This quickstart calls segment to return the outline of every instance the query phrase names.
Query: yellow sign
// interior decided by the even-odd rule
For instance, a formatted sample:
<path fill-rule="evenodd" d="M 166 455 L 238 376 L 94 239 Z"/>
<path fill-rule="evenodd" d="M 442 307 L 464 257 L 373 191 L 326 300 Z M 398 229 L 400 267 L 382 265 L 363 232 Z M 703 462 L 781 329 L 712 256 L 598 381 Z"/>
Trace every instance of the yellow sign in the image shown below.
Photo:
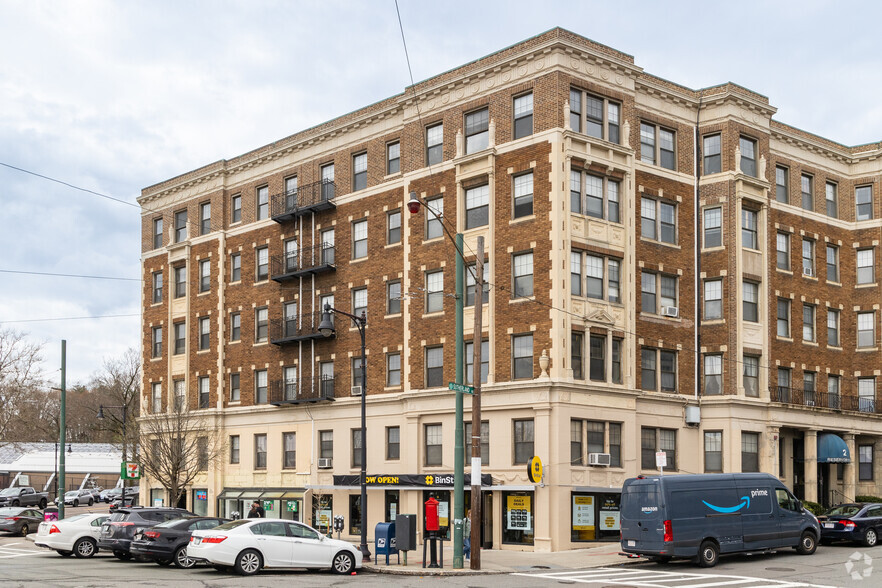
<path fill-rule="evenodd" d="M 595 528 L 594 511 L 594 496 L 581 496 L 577 495 L 573 496 L 572 519 L 572 526 L 573 530 L 582 531 L 593 531 Z"/>
<path fill-rule="evenodd" d="M 425 479 L 427 485 L 432 485 L 434 482 L 434 476 L 432 475 L 427 475 Z"/>
<path fill-rule="evenodd" d="M 528 465 L 528 477 L 532 482 L 536 483 L 540 483 L 542 479 L 543 468 L 541 460 L 538 456 L 534 456 L 530 461 Z"/>
<path fill-rule="evenodd" d="M 531 496 L 517 495 L 509 495 L 507 498 L 507 529 L 528 531 L 532 529 Z"/>

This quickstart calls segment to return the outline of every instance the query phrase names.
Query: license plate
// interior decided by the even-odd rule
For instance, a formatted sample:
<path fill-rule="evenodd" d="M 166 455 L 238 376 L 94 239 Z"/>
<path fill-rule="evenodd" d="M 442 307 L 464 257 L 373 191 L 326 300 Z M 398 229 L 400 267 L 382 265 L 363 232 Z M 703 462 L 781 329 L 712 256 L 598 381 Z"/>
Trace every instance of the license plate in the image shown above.
<path fill-rule="evenodd" d="M 196 545 L 202 544 L 201 543 L 202 540 L 201 537 L 196 537 L 193 542 Z"/>
<path fill-rule="evenodd" d="M 636 541 L 634 540 L 628 540 L 627 542 L 627 546 L 630 547 L 636 547 Z"/>
<path fill-rule="evenodd" d="M 833 529 L 835 525 L 833 524 L 835 523 L 824 523 L 824 528 Z"/>

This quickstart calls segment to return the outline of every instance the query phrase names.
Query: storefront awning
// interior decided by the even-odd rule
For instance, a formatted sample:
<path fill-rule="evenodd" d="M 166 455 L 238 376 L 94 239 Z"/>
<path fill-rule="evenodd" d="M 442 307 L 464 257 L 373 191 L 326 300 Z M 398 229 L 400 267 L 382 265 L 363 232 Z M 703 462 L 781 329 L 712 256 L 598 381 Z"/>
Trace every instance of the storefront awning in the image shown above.
<path fill-rule="evenodd" d="M 849 450 L 845 441 L 837 435 L 828 433 L 819 435 L 817 441 L 817 463 L 850 463 L 851 459 Z"/>
<path fill-rule="evenodd" d="M 218 497 L 218 499 L 236 499 L 243 493 L 239 490 L 224 490 Z"/>

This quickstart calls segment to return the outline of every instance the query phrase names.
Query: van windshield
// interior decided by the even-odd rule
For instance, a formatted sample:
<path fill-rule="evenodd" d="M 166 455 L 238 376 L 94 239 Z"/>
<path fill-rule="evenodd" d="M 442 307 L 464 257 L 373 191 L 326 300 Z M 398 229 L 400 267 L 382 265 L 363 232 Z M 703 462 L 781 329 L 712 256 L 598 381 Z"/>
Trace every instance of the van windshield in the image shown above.
<path fill-rule="evenodd" d="M 631 520 L 646 520 L 658 518 L 661 501 L 658 482 L 654 480 L 641 480 L 630 484 L 622 494 L 621 503 L 622 517 Z"/>

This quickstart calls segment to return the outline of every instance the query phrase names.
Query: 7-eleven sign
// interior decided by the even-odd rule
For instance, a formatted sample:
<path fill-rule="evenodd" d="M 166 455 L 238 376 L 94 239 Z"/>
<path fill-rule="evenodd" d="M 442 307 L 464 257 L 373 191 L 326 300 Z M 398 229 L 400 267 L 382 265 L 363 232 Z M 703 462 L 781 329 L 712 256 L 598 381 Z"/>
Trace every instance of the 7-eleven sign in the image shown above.
<path fill-rule="evenodd" d="M 123 462 L 121 469 L 121 477 L 124 479 L 141 479 L 140 470 L 140 465 L 135 462 Z"/>

